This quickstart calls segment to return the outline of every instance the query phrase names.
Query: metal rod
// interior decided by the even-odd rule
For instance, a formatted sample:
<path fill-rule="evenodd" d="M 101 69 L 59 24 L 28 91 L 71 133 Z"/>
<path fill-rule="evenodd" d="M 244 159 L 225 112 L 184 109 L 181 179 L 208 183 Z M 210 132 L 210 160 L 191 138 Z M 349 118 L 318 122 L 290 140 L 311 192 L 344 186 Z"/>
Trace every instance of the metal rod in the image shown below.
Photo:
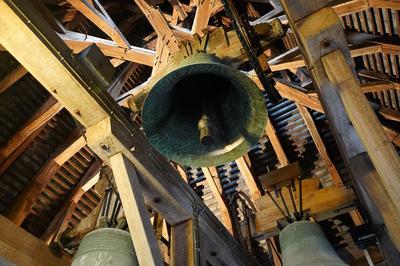
<path fill-rule="evenodd" d="M 299 220 L 299 214 L 297 210 L 296 204 L 294 198 L 293 193 L 291 189 L 291 185 L 290 185 L 286 188 L 288 188 L 291 201 L 295 214 L 296 220 Z"/>
<path fill-rule="evenodd" d="M 291 215 L 285 200 L 282 194 L 281 189 L 280 187 L 278 190 L 278 192 L 280 197 L 285 209 L 287 213 L 288 221 L 291 222 L 293 221 L 291 217 Z"/>
<path fill-rule="evenodd" d="M 303 211 L 302 196 L 302 180 L 301 176 L 298 177 L 299 181 L 299 201 L 300 217 L 300 221 L 303 217 Z"/>
<path fill-rule="evenodd" d="M 290 217 L 287 217 L 287 216 L 280 206 L 278 204 L 271 194 L 269 190 L 265 191 L 267 192 L 267 194 L 271 199 L 275 205 L 284 217 L 289 221 Z"/>

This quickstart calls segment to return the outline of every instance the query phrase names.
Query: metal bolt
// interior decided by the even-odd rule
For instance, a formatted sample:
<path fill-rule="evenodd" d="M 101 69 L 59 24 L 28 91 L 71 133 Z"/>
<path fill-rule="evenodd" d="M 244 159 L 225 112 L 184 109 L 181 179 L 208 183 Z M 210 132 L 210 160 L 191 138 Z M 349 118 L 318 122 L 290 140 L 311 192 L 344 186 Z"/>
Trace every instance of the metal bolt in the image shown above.
<path fill-rule="evenodd" d="M 108 152 L 109 150 L 109 146 L 105 143 L 101 143 L 100 146 L 104 151 Z"/>
<path fill-rule="evenodd" d="M 328 48 L 331 44 L 329 40 L 323 40 L 321 43 L 324 48 Z"/>
<path fill-rule="evenodd" d="M 134 152 L 136 148 L 134 147 L 133 147 L 129 150 L 132 152 Z"/>

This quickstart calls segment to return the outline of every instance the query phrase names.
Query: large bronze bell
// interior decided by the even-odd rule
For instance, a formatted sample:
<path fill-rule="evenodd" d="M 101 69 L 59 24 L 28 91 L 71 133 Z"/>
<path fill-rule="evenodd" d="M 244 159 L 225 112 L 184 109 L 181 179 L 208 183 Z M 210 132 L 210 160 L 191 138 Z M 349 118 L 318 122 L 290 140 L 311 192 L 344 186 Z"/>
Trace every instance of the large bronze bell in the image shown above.
<path fill-rule="evenodd" d="M 334 249 L 326 238 L 322 230 L 318 224 L 308 221 L 298 221 L 286 226 L 279 235 L 280 246 L 281 244 L 283 266 L 342 266 L 346 265 L 336 253 Z"/>
<path fill-rule="evenodd" d="M 217 57 L 204 53 L 199 53 L 183 60 L 157 81 L 146 96 L 142 110 L 142 118 L 144 131 L 150 142 L 159 152 L 169 159 L 185 165 L 200 167 L 220 165 L 234 160 L 241 156 L 255 145 L 264 132 L 267 116 L 263 97 L 257 85 L 243 73 L 222 63 Z"/>
<path fill-rule="evenodd" d="M 139 265 L 131 238 L 129 233 L 120 229 L 110 228 L 101 228 L 93 231 L 86 235 L 81 242 L 72 262 L 72 266 L 135 266 Z"/>

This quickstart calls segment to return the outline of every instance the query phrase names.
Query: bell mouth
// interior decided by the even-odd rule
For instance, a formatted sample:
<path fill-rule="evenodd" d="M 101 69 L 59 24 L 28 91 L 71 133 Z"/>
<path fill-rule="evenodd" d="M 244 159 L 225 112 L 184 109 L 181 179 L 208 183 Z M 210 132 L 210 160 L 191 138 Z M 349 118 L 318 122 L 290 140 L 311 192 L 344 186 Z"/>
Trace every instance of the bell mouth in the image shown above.
<path fill-rule="evenodd" d="M 181 164 L 201 167 L 218 165 L 232 161 L 241 156 L 255 145 L 264 132 L 266 121 L 266 111 L 263 98 L 257 86 L 244 74 L 215 60 L 198 63 L 198 60 L 193 60 L 193 64 L 185 64 L 162 77 L 153 87 L 146 97 L 142 111 L 143 129 L 153 147 L 166 157 Z"/>

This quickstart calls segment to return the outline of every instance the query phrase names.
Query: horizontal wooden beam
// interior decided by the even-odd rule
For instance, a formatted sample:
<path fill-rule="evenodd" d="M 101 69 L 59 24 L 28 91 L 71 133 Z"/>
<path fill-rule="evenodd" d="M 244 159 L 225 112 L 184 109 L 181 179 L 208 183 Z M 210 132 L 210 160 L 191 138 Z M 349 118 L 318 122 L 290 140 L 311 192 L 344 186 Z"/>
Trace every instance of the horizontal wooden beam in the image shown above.
<path fill-rule="evenodd" d="M 293 49 L 289 52 L 293 55 L 285 54 L 285 57 L 279 57 L 279 60 L 273 58 L 268 62 L 272 72 L 288 69 L 293 69 L 307 66 L 302 56 L 299 54 L 297 49 Z M 353 58 L 358 56 L 367 55 L 385 52 L 394 51 L 395 47 L 386 43 L 381 43 L 371 42 L 371 43 L 349 47 L 351 55 Z"/>
<path fill-rule="evenodd" d="M 28 73 L 28 72 L 23 66 L 19 65 L 1 80 L 0 81 L 0 94 L 4 92 L 15 83 Z"/>
<path fill-rule="evenodd" d="M 302 181 L 303 205 L 303 210 L 318 221 L 324 220 L 336 216 L 341 213 L 349 211 L 355 208 L 355 201 L 356 197 L 353 191 L 344 187 L 338 187 L 334 186 L 322 189 L 318 189 L 318 185 L 314 179 L 306 179 Z M 256 226 L 256 234 L 265 234 L 269 236 L 280 234 L 277 225 L 277 221 L 284 218 L 278 208 L 274 204 L 268 195 L 264 195 L 255 203 L 259 210 L 256 214 L 255 224 Z M 290 199 L 290 196 L 286 188 L 281 191 L 286 200 Z M 298 193 L 294 193 L 294 196 L 297 207 L 299 207 L 299 197 Z M 291 212 L 295 211 L 289 203 L 288 207 Z"/>
<path fill-rule="evenodd" d="M 71 264 L 71 259 L 66 257 L 57 257 L 44 242 L 34 236 L 10 221 L 3 216 L 0 215 L 0 257 L 12 263 L 11 265 L 53 265 L 66 266 Z"/>
<path fill-rule="evenodd" d="M 398 1 L 394 0 L 351 0 L 333 7 L 334 10 L 338 16 L 344 16 L 353 13 L 360 12 L 366 10 L 370 8 L 385 8 L 397 10 L 400 10 L 400 4 Z"/>
<path fill-rule="evenodd" d="M 22 145 L 29 137 L 33 132 L 40 130 L 44 126 L 62 109 L 62 105 L 54 97 L 50 97 L 49 99 L 44 102 L 36 112 L 22 127 L 11 139 L 7 141 L 6 145 L 0 149 L 0 162 L 3 164 L 6 159 Z"/>
<path fill-rule="evenodd" d="M 128 49 L 117 46 L 115 42 L 79 33 L 73 32 L 67 32 L 67 33 L 59 35 L 74 53 L 78 53 L 80 52 L 92 44 L 96 44 L 105 55 L 111 57 L 122 60 L 134 62 L 150 66 L 153 66 L 155 57 L 155 51 L 150 50 L 143 48 L 132 46 L 131 45 Z"/>

